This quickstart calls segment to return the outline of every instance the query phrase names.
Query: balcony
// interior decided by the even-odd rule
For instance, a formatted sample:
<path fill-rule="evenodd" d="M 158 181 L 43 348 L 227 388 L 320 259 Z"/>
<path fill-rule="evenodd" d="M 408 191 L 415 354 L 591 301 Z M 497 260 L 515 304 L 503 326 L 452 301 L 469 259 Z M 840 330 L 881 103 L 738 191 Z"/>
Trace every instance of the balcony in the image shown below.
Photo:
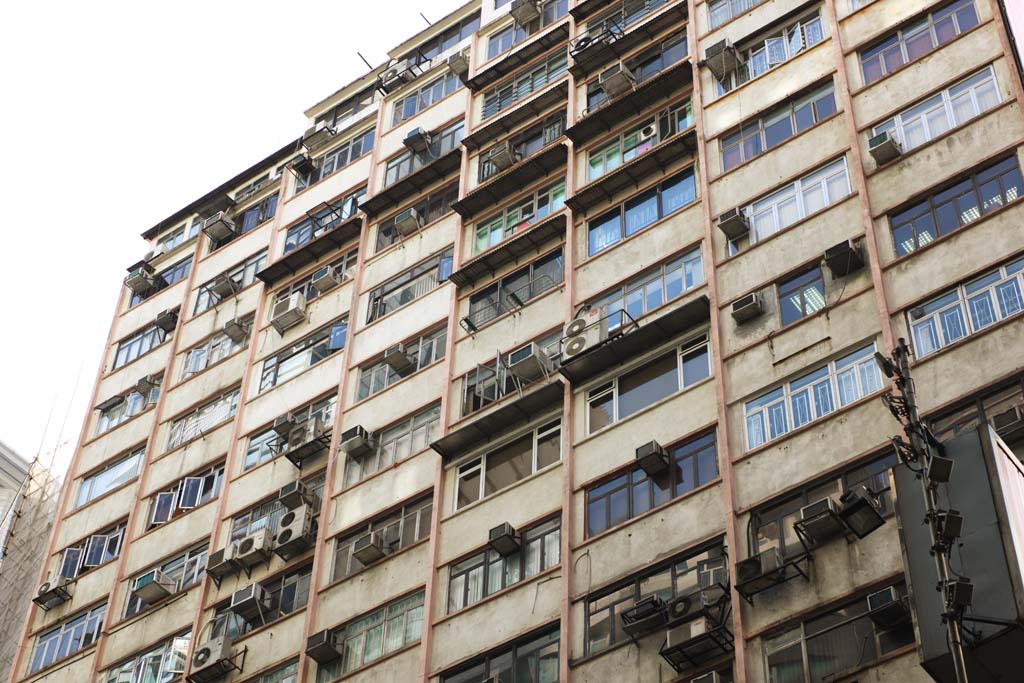
<path fill-rule="evenodd" d="M 675 64 L 652 75 L 648 79 L 637 84 L 632 92 L 605 103 L 593 110 L 584 110 L 576 123 L 566 130 L 567 136 L 578 146 L 584 145 L 604 133 L 608 132 L 657 104 L 676 97 L 691 85 L 693 73 L 690 58 L 688 55 Z"/>
<path fill-rule="evenodd" d="M 650 148 L 621 166 L 579 189 L 574 195 L 566 200 L 566 204 L 576 212 L 586 215 L 587 211 L 599 203 L 613 200 L 620 193 L 629 188 L 639 188 L 643 180 L 656 171 L 664 173 L 667 167 L 688 153 L 694 153 L 696 149 L 696 131 L 692 126 L 683 131 L 674 133 L 663 140 L 659 140 Z"/>
<path fill-rule="evenodd" d="M 515 235 L 487 250 L 467 262 L 450 275 L 449 279 L 461 290 L 472 287 L 483 279 L 495 276 L 500 269 L 511 263 L 518 263 L 521 258 L 529 254 L 539 255 L 540 251 L 554 238 L 565 233 L 567 218 L 563 211 L 532 224 L 528 223 L 520 227 Z"/>
<path fill-rule="evenodd" d="M 519 69 L 559 44 L 565 42 L 569 36 L 569 27 L 567 22 L 563 21 L 552 29 L 542 29 L 538 35 L 518 44 L 501 59 L 466 81 L 466 85 L 476 94 Z"/>
<path fill-rule="evenodd" d="M 564 142 L 555 142 L 531 156 L 516 163 L 507 170 L 496 175 L 470 192 L 466 196 L 452 204 L 452 208 L 461 215 L 464 220 L 470 220 L 484 209 L 505 200 L 518 189 L 526 187 L 538 180 L 547 176 L 560 167 L 565 166 L 568 156 L 568 149 Z"/>
<path fill-rule="evenodd" d="M 354 215 L 339 221 L 317 237 L 289 252 L 255 275 L 268 286 L 272 286 L 284 279 L 293 275 L 327 255 L 337 251 L 343 246 L 359 236 L 362 226 L 362 216 Z M 309 212 L 310 218 L 322 207 L 318 206 Z"/>
<path fill-rule="evenodd" d="M 575 39 L 570 46 L 570 55 L 573 61 L 570 71 L 576 79 L 583 79 L 609 62 L 652 40 L 665 30 L 686 18 L 687 14 L 685 2 L 670 4 L 670 9 L 657 14 L 644 23 L 631 27 L 630 23 L 638 21 L 659 10 L 665 3 L 646 3 L 643 13 L 631 15 L 625 18 L 607 19 L 592 28 L 588 26 L 586 31 Z"/>
<path fill-rule="evenodd" d="M 473 151 L 487 145 L 502 136 L 516 129 L 526 122 L 541 118 L 551 110 L 555 104 L 566 101 L 568 94 L 568 82 L 564 80 L 532 99 L 528 99 L 516 107 L 510 109 L 506 112 L 496 116 L 485 125 L 478 128 L 471 134 L 463 138 L 462 144 L 468 151 Z"/>
<path fill-rule="evenodd" d="M 453 149 L 447 151 L 400 180 L 396 181 L 362 203 L 359 208 L 369 216 L 373 217 L 390 207 L 395 206 L 410 198 L 423 192 L 433 184 L 447 177 L 459 169 L 461 163 L 462 149 L 456 145 Z"/>

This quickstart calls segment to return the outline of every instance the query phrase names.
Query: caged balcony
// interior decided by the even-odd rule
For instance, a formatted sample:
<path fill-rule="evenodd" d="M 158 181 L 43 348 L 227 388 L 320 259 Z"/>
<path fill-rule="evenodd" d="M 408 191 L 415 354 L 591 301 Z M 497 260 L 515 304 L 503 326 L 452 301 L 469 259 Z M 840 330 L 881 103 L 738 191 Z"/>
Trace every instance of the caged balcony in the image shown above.
<path fill-rule="evenodd" d="M 594 19 L 587 21 L 585 30 L 570 44 L 570 55 L 574 64 L 569 68 L 575 78 L 582 79 L 637 47 L 653 40 L 670 27 L 686 18 L 687 6 L 685 2 L 675 2 L 664 0 L 630 0 L 619 3 L 617 8 Z M 574 13 L 589 3 L 585 2 L 573 9 Z"/>

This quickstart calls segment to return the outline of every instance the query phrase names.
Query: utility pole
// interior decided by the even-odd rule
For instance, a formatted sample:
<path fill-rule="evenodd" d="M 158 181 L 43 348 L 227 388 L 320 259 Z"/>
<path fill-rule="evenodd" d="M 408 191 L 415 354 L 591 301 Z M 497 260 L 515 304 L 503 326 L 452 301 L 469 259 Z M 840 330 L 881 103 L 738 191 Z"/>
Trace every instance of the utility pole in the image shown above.
<path fill-rule="evenodd" d="M 936 588 L 943 596 L 943 621 L 947 627 L 949 647 L 957 683 L 968 683 L 962 636 L 962 621 L 964 610 L 972 603 L 973 587 L 968 578 L 962 577 L 952 580 L 949 562 L 950 553 L 962 529 L 963 519 L 959 512 L 941 508 L 938 496 L 938 485 L 949 483 L 954 461 L 944 456 L 942 445 L 920 419 L 914 382 L 910 372 L 911 352 L 904 338 L 899 338 L 891 359 L 877 352 L 874 358 L 886 376 L 893 380 L 896 394 L 881 397 L 889 410 L 903 426 L 906 439 L 901 436 L 892 437 L 892 442 L 902 463 L 916 473 L 921 482 L 926 508 L 925 522 L 929 527 L 932 544 L 931 553 L 934 559 L 938 580 Z"/>

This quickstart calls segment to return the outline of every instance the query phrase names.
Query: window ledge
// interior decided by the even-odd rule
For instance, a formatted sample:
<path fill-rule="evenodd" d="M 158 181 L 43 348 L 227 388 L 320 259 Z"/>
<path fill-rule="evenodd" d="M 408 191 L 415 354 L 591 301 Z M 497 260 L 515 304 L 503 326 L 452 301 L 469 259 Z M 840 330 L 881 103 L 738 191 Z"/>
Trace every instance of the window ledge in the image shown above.
<path fill-rule="evenodd" d="M 1024 319 L 1024 311 L 1019 311 L 1013 314 L 987 326 L 983 329 L 972 333 L 922 357 L 911 359 L 911 367 L 916 367 L 924 365 L 934 359 L 942 356 L 947 353 L 966 345 L 975 340 L 997 331 L 1002 328 Z"/>
<path fill-rule="evenodd" d="M 111 635 L 138 622 L 143 621 L 146 617 L 156 615 L 162 607 L 168 606 L 184 598 L 195 589 L 198 589 L 202 584 L 202 578 L 188 587 L 136 613 L 129 617 L 124 617 L 110 626 L 104 633 L 104 635 Z M 135 654 L 137 656 L 152 649 L 157 644 L 151 644 Z M 129 655 L 128 660 L 134 656 Z"/>
<path fill-rule="evenodd" d="M 236 414 L 212 426 L 198 435 L 182 442 L 178 444 L 174 447 L 166 450 L 156 455 L 148 464 L 149 465 L 174 453 L 185 450 L 192 444 L 205 439 L 206 435 L 212 433 L 233 422 L 237 416 L 237 410 Z"/>
<path fill-rule="evenodd" d="M 284 614 L 273 620 L 261 626 L 235 638 L 233 642 L 234 646 L 238 647 L 238 644 L 254 636 L 270 630 L 279 625 L 286 620 L 298 615 L 303 614 L 306 610 L 308 606 L 308 601 L 307 604 L 295 609 L 288 613 Z"/>
<path fill-rule="evenodd" d="M 258 391 L 253 397 L 244 400 L 245 406 L 271 393 L 276 389 L 306 375 L 326 362 L 344 354 L 346 350 L 344 347 L 334 351 L 327 356 L 308 366 L 296 374 L 261 391 Z M 273 356 L 254 361 L 253 365 L 261 364 Z M 342 368 L 342 376 L 344 373 L 344 368 Z"/>
<path fill-rule="evenodd" d="M 329 174 L 308 185 L 300 191 L 294 192 L 289 198 L 279 200 L 280 204 L 285 204 L 303 196 L 312 189 L 320 185 L 324 182 L 336 176 L 337 174 L 372 155 L 373 149 L 360 155 L 343 166 L 337 168 Z M 356 134 L 347 134 L 352 128 L 345 130 L 347 137 L 339 144 L 325 152 L 317 155 L 316 159 L 322 159 L 354 139 L 363 135 L 370 130 L 369 128 L 362 133 Z"/>
<path fill-rule="evenodd" d="M 394 387 L 402 384 L 415 377 L 419 376 L 426 371 L 444 362 L 446 358 L 442 357 L 418 369 L 414 372 L 371 394 L 364 398 L 355 401 L 347 407 L 346 412 L 353 410 L 356 406 L 360 406 L 371 401 Z M 359 368 L 360 372 L 363 369 Z"/>
<path fill-rule="evenodd" d="M 112 496 L 127 488 L 129 488 L 139 482 L 139 473 L 132 479 L 118 486 L 113 488 L 73 509 L 66 513 L 62 518 L 62 524 L 76 514 L 92 506 L 96 503 Z M 145 461 L 145 455 L 143 455 L 139 465 L 139 470 L 140 474 L 146 464 Z M 74 478 L 79 480 L 79 477 Z"/>
<path fill-rule="evenodd" d="M 135 364 L 140 360 L 153 354 L 158 350 L 169 344 L 174 336 L 173 332 L 166 335 L 164 340 L 145 353 L 138 356 L 125 364 L 109 370 L 104 373 L 100 380 L 101 382 L 105 381 L 114 375 Z M 112 346 L 116 348 L 119 342 L 115 342 Z"/>
<path fill-rule="evenodd" d="M 404 246 L 405 242 L 411 239 L 412 235 L 408 237 L 401 237 L 394 242 L 375 252 L 366 258 L 363 262 L 363 269 L 388 254 L 398 251 L 399 248 Z M 422 237 L 422 233 L 433 227 L 448 218 L 454 214 L 454 210 L 450 208 L 442 215 L 419 228 L 414 235 Z M 377 229 L 379 232 L 379 225 L 385 219 L 377 220 Z M 390 214 L 389 216 L 398 214 Z"/>
<path fill-rule="evenodd" d="M 546 466 L 515 482 L 504 488 L 489 495 L 485 495 L 481 498 L 461 508 L 455 510 L 446 516 L 441 518 L 441 525 L 454 518 L 485 503 L 514 490 L 562 466 L 563 462 L 561 458 L 559 460 Z M 439 503 L 443 504 L 443 500 Z"/>
<path fill-rule="evenodd" d="M 225 303 L 229 298 L 235 301 L 236 305 L 235 317 L 244 317 L 238 315 L 237 306 L 237 302 L 240 297 L 256 287 L 264 283 L 257 278 L 254 278 L 253 282 L 237 291 L 229 297 L 212 304 L 207 308 L 197 313 L 195 312 L 190 316 L 187 322 L 192 322 L 207 313 L 219 310 L 221 305 Z M 203 283 L 195 288 L 196 292 L 207 283 Z"/>
<path fill-rule="evenodd" d="M 428 536 L 413 543 L 368 565 L 351 574 L 337 579 L 333 579 L 328 583 L 317 590 L 319 596 L 339 585 L 375 568 L 380 566 L 395 558 L 400 556 L 428 542 L 431 538 Z M 337 534 L 329 540 L 335 541 L 343 534 Z"/>
<path fill-rule="evenodd" d="M 248 343 L 230 354 L 207 366 L 198 372 L 192 373 L 172 384 L 168 389 L 175 389 L 185 384 L 191 380 L 204 374 L 211 369 L 218 367 L 250 348 Z M 185 351 L 186 356 L 191 349 Z"/>
<path fill-rule="evenodd" d="M 101 433 L 96 434 L 84 442 L 81 446 L 84 448 L 116 432 L 120 428 L 139 419 L 155 410 L 156 403 L 150 405 L 142 411 L 134 415 Z M 96 412 L 95 407 L 89 412 Z"/>
<path fill-rule="evenodd" d="M 87 657 L 93 655 L 97 647 L 97 642 L 94 642 L 88 646 L 79 650 L 74 653 L 57 660 L 49 665 L 33 672 L 27 673 L 23 676 L 16 676 L 13 680 L 41 679 L 44 674 L 49 674 L 57 670 L 74 662 Z M 101 636 L 105 635 L 101 632 Z"/>
<path fill-rule="evenodd" d="M 758 76 L 721 95 L 717 95 L 717 90 L 714 83 L 709 91 L 714 93 L 714 98 L 704 106 L 708 107 L 716 105 L 724 101 L 736 93 L 740 92 L 763 79 L 767 75 L 775 73 L 798 60 L 802 57 L 809 54 L 823 47 L 827 47 L 835 37 L 830 35 L 825 35 L 822 41 L 813 46 L 802 51 L 796 55 L 758 75 Z M 713 81 L 717 81 L 712 74 Z M 832 73 L 835 73 L 834 66 Z"/>
<path fill-rule="evenodd" d="M 432 626 L 437 626 L 445 622 L 456 618 L 479 606 L 496 600 L 522 587 L 524 588 L 532 584 L 538 584 L 554 578 L 560 578 L 560 576 L 551 576 L 562 569 L 563 564 L 559 563 L 544 570 L 535 575 L 512 584 L 463 607 L 453 612 L 447 613 L 433 621 Z"/>
<path fill-rule="evenodd" d="M 147 529 L 130 540 L 133 542 L 137 541 L 166 527 L 178 520 L 187 517 L 192 513 L 205 507 L 219 499 L 219 492 L 217 496 L 195 507 L 190 509 L 175 517 L 172 517 L 169 521 L 150 527 L 147 526 Z M 164 491 L 155 491 L 146 497 L 146 499 L 151 498 L 155 495 Z M 183 549 L 186 550 L 196 543 L 189 543 Z"/>
<path fill-rule="evenodd" d="M 459 329 L 461 333 L 457 340 L 459 341 L 474 337 L 486 329 L 501 321 L 523 312 L 534 303 L 557 293 L 565 294 L 566 286 L 563 278 L 557 285 L 526 301 L 522 306 L 503 313 L 478 326 L 471 332 L 467 332 L 460 324 Z M 495 280 L 482 287 L 478 288 L 477 292 L 481 291 L 498 280 Z M 460 418 L 460 420 L 471 417 L 474 413 L 470 413 Z M 562 320 L 560 312 L 558 323 Z M 463 296 L 472 296 L 475 292 Z M 542 258 L 548 254 L 537 257 Z M 464 316 L 460 321 L 469 316 Z"/>
<path fill-rule="evenodd" d="M 330 679 L 327 683 L 337 683 L 352 677 L 380 664 L 385 661 L 395 657 L 408 651 L 419 647 L 422 639 L 419 639 L 406 645 L 349 671 L 334 679 Z"/>
<path fill-rule="evenodd" d="M 885 74 L 869 84 L 863 85 L 849 93 L 853 97 L 911 66 L 919 63 L 960 39 L 994 22 L 994 18 L 988 19 L 980 20 L 979 23 L 967 30 L 962 32 L 946 42 L 932 49 L 924 55 L 901 65 L 894 70 Z M 844 48 L 844 57 L 856 54 L 866 47 L 880 38 L 892 34 L 892 27 L 888 26 L 885 31 L 860 42 L 856 45 Z M 900 28 L 922 17 L 926 17 L 937 10 L 933 8 L 926 8 L 924 12 L 918 12 L 899 23 L 897 27 Z M 860 74 L 863 79 L 863 69 L 859 68 Z M 860 60 L 858 60 L 858 67 L 860 67 Z"/>
<path fill-rule="evenodd" d="M 438 283 L 435 288 L 408 302 L 388 312 L 384 315 L 369 322 L 364 324 L 355 331 L 355 335 L 361 333 L 390 318 L 400 311 L 405 310 L 431 295 L 438 290 L 449 284 L 450 280 L 445 280 Z M 360 292 L 360 296 L 366 293 L 373 290 L 368 290 Z"/>
<path fill-rule="evenodd" d="M 353 489 L 370 480 L 379 477 L 392 470 L 396 469 L 405 463 L 425 453 L 432 452 L 431 448 L 428 446 L 424 448 L 396 461 L 391 465 L 381 469 L 365 477 L 354 483 L 348 485 L 344 485 L 341 489 L 332 492 L 331 499 L 336 501 L 340 497 Z M 437 402 L 433 400 L 413 412 L 412 415 L 416 414 L 430 405 Z M 373 519 L 373 516 L 365 518 L 367 522 Z M 344 482 L 344 471 L 341 476 Z"/>

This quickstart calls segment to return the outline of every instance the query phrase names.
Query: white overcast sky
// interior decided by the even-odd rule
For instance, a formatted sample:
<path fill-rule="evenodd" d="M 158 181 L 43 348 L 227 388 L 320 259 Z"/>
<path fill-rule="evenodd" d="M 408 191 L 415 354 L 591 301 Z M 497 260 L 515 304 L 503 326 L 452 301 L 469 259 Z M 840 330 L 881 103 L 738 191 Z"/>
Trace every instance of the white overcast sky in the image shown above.
<path fill-rule="evenodd" d="M 146 251 L 140 233 L 301 134 L 305 126 L 304 110 L 367 71 L 357 51 L 375 65 L 384 61 L 388 50 L 427 26 L 420 13 L 435 22 L 460 5 L 460 0 L 358 0 L 266 2 L 262 0 L 186 0 L 173 3 L 35 0 L 5 3 L 0 15 L 0 195 L 3 207 L 0 249 L 0 438 L 30 461 L 41 448 L 43 462 L 65 470 L 78 437 L 125 269 Z"/>

